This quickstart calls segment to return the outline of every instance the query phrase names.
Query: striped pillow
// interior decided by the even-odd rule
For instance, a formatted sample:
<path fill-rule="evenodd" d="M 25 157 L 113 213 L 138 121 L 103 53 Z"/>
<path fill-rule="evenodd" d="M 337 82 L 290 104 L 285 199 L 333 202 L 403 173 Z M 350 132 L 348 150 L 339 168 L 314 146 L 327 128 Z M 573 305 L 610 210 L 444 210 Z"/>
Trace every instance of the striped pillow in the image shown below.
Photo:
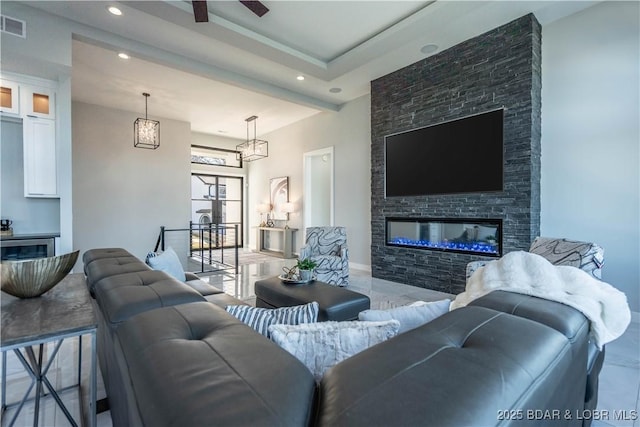
<path fill-rule="evenodd" d="M 319 307 L 318 302 L 312 302 L 307 304 L 289 307 L 284 307 L 273 309 L 263 308 L 259 308 L 243 305 L 232 305 L 226 306 L 226 311 L 261 334 L 269 338 L 270 336 L 268 329 L 271 325 L 279 324 L 296 325 L 306 323 L 313 323 L 317 322 Z"/>

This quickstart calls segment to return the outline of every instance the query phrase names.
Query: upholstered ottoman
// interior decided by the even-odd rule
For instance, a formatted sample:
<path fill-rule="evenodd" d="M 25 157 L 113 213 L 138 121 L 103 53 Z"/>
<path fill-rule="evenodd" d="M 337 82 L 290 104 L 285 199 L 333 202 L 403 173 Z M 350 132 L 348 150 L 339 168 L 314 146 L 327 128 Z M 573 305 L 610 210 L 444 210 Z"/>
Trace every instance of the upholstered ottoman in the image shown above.
<path fill-rule="evenodd" d="M 370 308 L 370 301 L 369 297 L 347 289 L 330 285 L 317 280 L 306 284 L 286 284 L 277 277 L 255 281 L 256 306 L 264 308 L 275 308 L 305 304 L 311 302 L 316 301 L 319 305 L 318 321 L 338 321 L 357 320 L 359 312 Z"/>

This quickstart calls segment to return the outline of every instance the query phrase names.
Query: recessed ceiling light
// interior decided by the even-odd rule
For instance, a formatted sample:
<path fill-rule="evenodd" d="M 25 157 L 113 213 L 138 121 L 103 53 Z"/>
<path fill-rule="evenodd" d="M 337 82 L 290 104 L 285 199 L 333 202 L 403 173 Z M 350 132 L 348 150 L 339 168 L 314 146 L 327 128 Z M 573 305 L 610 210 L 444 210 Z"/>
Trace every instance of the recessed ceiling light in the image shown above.
<path fill-rule="evenodd" d="M 121 16 L 122 15 L 122 11 L 118 8 L 114 6 L 110 6 L 109 8 L 108 6 L 108 11 L 112 14 L 117 16 Z"/>
<path fill-rule="evenodd" d="M 434 44 L 428 44 L 424 46 L 419 50 L 424 54 L 430 54 L 435 52 L 438 50 L 438 46 Z"/>
<path fill-rule="evenodd" d="M 330 88 L 329 91 L 331 93 L 339 93 L 343 90 L 341 88 L 337 87 L 332 87 L 334 88 Z"/>
<path fill-rule="evenodd" d="M 130 56 L 127 54 L 123 52 L 119 52 L 121 53 L 118 53 L 118 57 L 122 59 L 130 59 Z"/>
<path fill-rule="evenodd" d="M 300 81 L 306 80 L 305 79 L 305 77 L 303 75 L 299 75 L 295 78 Z"/>

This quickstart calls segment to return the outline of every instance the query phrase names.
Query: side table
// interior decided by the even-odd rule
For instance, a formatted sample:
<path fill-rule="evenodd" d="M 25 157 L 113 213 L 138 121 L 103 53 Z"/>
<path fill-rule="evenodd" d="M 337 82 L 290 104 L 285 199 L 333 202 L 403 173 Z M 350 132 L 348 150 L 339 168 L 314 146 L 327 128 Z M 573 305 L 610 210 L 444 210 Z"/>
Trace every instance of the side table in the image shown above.
<path fill-rule="evenodd" d="M 0 350 L 2 354 L 2 414 L 9 407 L 19 407 L 8 425 L 13 425 L 35 386 L 35 399 L 34 426 L 38 424 L 41 397 L 52 396 L 73 427 L 78 425 L 60 398 L 59 392 L 78 387 L 82 421 L 84 426 L 83 402 L 81 390 L 82 335 L 90 335 L 91 343 L 91 362 L 88 424 L 92 427 L 96 426 L 96 383 L 97 379 L 96 346 L 97 322 L 88 288 L 83 274 L 70 274 L 51 290 L 37 298 L 19 299 L 3 293 L 1 300 L 1 321 Z M 64 339 L 79 337 L 77 383 L 62 390 L 56 390 L 47 377 L 48 372 L 53 363 Z M 31 378 L 31 383 L 21 401 L 7 405 L 6 400 L 6 378 L 7 352 L 12 350 Z M 47 361 L 44 357 L 46 343 L 55 343 Z"/>

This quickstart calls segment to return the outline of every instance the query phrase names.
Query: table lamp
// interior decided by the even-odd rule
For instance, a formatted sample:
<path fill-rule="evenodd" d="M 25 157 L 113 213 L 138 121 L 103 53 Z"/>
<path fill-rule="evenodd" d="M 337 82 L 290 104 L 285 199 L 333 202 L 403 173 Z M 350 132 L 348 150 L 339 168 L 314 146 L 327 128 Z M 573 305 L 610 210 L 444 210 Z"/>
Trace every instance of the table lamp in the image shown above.
<path fill-rule="evenodd" d="M 295 207 L 294 203 L 288 202 L 283 204 L 281 208 L 281 212 L 286 213 L 286 223 L 285 228 L 289 228 L 288 223 L 289 218 L 289 214 L 295 212 Z"/>
<path fill-rule="evenodd" d="M 271 205 L 267 203 L 262 203 L 257 205 L 257 210 L 260 214 L 261 220 L 260 227 L 265 227 L 266 223 L 263 216 L 266 212 L 268 214 L 271 210 Z"/>

